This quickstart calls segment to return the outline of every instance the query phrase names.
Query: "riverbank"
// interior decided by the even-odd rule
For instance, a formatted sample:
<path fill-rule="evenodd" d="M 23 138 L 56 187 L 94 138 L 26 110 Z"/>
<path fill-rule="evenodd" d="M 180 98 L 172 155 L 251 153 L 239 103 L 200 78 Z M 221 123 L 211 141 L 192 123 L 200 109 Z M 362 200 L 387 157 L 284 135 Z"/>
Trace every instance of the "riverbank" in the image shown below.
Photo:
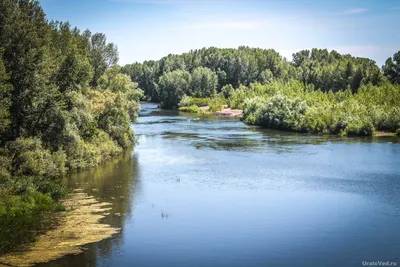
<path fill-rule="evenodd" d="M 59 212 L 56 218 L 57 222 L 57 226 L 45 233 L 40 235 L 36 242 L 22 248 L 17 252 L 10 253 L 0 256 L 0 267 L 10 266 L 27 267 L 39 263 L 48 262 L 66 255 L 82 253 L 83 249 L 82 246 L 91 243 L 97 242 L 109 237 L 119 232 L 119 229 L 100 222 L 107 214 L 110 209 L 110 203 L 100 202 L 93 197 L 81 192 L 81 190 L 75 190 L 69 197 L 61 202 L 65 208 L 65 212 Z"/>

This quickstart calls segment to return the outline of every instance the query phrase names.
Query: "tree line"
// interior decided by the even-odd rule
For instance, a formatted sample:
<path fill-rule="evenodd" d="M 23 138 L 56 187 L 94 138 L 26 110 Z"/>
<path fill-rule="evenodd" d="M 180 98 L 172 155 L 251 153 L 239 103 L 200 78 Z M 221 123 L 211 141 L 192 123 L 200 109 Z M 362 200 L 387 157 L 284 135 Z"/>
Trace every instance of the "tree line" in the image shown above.
<path fill-rule="evenodd" d="M 293 54 L 293 58 L 291 62 L 272 49 L 250 48 L 243 46 L 236 49 L 223 49 L 212 47 L 195 50 L 179 55 L 169 55 L 157 61 L 148 61 L 126 65 L 121 70 L 130 76 L 132 80 L 138 83 L 148 100 L 159 102 L 166 108 L 173 108 L 177 106 L 184 94 L 195 97 L 210 97 L 221 92 L 222 88 L 227 85 L 237 88 L 241 85 L 247 86 L 253 83 L 267 84 L 273 81 L 287 82 L 293 80 L 301 81 L 305 87 L 312 85 L 314 89 L 326 92 L 331 91 L 336 92 L 350 89 L 353 93 L 357 93 L 360 86 L 368 84 L 377 85 L 385 79 L 395 80 L 399 72 L 398 67 L 398 58 L 386 63 L 383 72 L 371 59 L 354 57 L 350 55 L 342 55 L 337 52 L 324 49 L 303 50 Z M 397 70 L 393 71 L 392 65 L 397 66 Z M 199 88 L 200 80 L 205 83 Z"/>
<path fill-rule="evenodd" d="M 52 213 L 61 208 L 55 201 L 64 195 L 66 191 L 58 184 L 58 178 L 68 172 L 97 165 L 132 145 L 134 134 L 129 124 L 136 118 L 142 93 L 127 75 L 121 73 L 118 64 L 118 50 L 115 44 L 107 42 L 106 35 L 99 33 L 92 33 L 88 30 L 82 32 L 68 23 L 56 21 L 48 21 L 44 12 L 37 1 L 25 0 L 1 0 L 0 5 L 0 252 L 7 251 L 22 243 L 31 241 L 34 237 L 33 233 L 48 224 Z"/>

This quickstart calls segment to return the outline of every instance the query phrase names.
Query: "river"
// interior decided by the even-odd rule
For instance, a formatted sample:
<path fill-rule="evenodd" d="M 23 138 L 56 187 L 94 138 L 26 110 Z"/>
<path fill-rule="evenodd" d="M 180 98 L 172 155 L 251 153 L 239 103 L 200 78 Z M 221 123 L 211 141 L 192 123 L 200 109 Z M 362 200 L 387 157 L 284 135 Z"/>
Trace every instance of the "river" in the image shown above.
<path fill-rule="evenodd" d="M 65 257 L 39 266 L 43 267 L 66 266 L 166 266 L 170 267 L 227 266 L 362 266 L 362 261 L 393 261 L 400 267 L 400 145 L 399 139 L 389 137 L 371 138 L 344 138 L 306 135 L 267 130 L 248 126 L 237 119 L 227 118 L 205 117 L 157 109 L 156 105 L 144 103 L 137 124 L 132 125 L 138 137 L 138 142 L 134 150 L 98 168 L 71 175 L 66 182 L 72 188 L 80 188 L 100 200 L 112 203 L 112 209 L 105 222 L 121 229 L 120 233 L 98 243 L 87 245 L 85 253 Z"/>

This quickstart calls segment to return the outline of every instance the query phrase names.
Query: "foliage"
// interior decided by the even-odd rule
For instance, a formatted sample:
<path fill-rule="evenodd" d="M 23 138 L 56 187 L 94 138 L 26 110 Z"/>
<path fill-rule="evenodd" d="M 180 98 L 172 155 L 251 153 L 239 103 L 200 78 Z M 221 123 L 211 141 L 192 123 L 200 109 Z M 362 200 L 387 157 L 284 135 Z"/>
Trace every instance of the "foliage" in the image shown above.
<path fill-rule="evenodd" d="M 160 77 L 160 91 L 161 107 L 166 108 L 176 108 L 184 95 L 190 94 L 190 88 L 191 76 L 189 72 L 182 70 L 174 70 L 176 71 L 169 72 Z"/>
<path fill-rule="evenodd" d="M 107 42 L 105 35 L 100 33 L 82 32 L 66 23 L 60 22 L 49 22 L 37 1 L 25 0 L 1 0 L 0 5 L 0 231 L 0 252 L 11 249 L 21 243 L 32 240 L 34 233 L 48 223 L 49 215 L 59 208 L 55 201 L 66 194 L 65 189 L 58 183 L 59 177 L 69 171 L 96 166 L 131 145 L 135 136 L 129 124 L 136 118 L 142 93 L 137 84 L 132 82 L 129 76 L 121 73 L 121 68 L 117 66 L 118 52 L 116 45 Z"/>
<path fill-rule="evenodd" d="M 208 106 L 210 99 L 211 98 L 200 98 L 190 97 L 186 95 L 184 95 L 178 105 L 180 106 L 178 107 L 182 107 L 195 105 L 199 107 L 201 107 Z"/>
<path fill-rule="evenodd" d="M 353 136 L 370 136 L 374 134 L 375 129 L 372 123 L 367 119 L 363 119 L 365 120 L 354 120 L 349 123 L 348 124 L 344 130 L 344 135 Z"/>
<path fill-rule="evenodd" d="M 299 123 L 302 119 L 307 109 L 306 103 L 297 98 L 293 100 L 289 98 L 278 93 L 274 96 L 269 99 L 259 106 L 255 105 L 255 100 L 246 103 L 247 111 L 246 109 L 244 120 L 247 123 L 255 123 L 264 127 L 279 129 L 286 129 L 299 130 L 301 129 Z"/>
<path fill-rule="evenodd" d="M 213 71 L 206 67 L 198 67 L 193 70 L 193 71 L 191 75 L 191 81 L 190 85 L 191 95 L 201 98 L 211 97 L 215 95 L 217 86 L 218 84 L 218 78 L 217 74 L 213 72 Z"/>
<path fill-rule="evenodd" d="M 383 69 L 384 76 L 387 77 L 388 80 L 395 84 L 400 84 L 400 51 L 399 51 L 393 55 L 393 57 L 388 58 L 386 61 L 384 66 L 382 67 Z"/>
<path fill-rule="evenodd" d="M 184 106 L 179 108 L 179 111 L 183 112 L 194 113 L 200 113 L 200 108 L 196 105 L 192 105 L 190 106 Z"/>
<path fill-rule="evenodd" d="M 209 102 L 209 111 L 213 112 L 214 111 L 218 111 L 222 110 L 227 103 L 225 98 L 220 94 L 219 93 L 216 97 L 212 98 Z"/>
<path fill-rule="evenodd" d="M 226 85 L 221 88 L 221 92 L 226 99 L 227 99 L 233 94 L 234 90 L 233 86 L 231 84 L 227 84 L 229 85 Z"/>
<path fill-rule="evenodd" d="M 369 85 L 360 87 L 359 92 L 353 95 L 351 91 L 339 92 L 324 92 L 305 89 L 301 83 L 291 82 L 290 83 L 254 84 L 246 89 L 249 96 L 244 102 L 244 110 L 243 117 L 245 123 L 266 127 L 313 133 L 325 133 L 345 135 L 360 135 L 369 136 L 374 134 L 375 130 L 394 131 L 399 128 L 400 122 L 400 86 L 387 83 L 376 86 Z"/>
<path fill-rule="evenodd" d="M 243 86 L 240 86 L 238 89 L 231 93 L 229 98 L 228 99 L 229 106 L 234 109 L 241 109 L 243 108 L 243 104 L 245 100 L 245 99 L 249 97 L 247 90 L 247 88 Z"/>
<path fill-rule="evenodd" d="M 16 243 L 24 243 L 33 241 L 35 238 L 35 232 L 38 231 L 46 225 L 51 223 L 52 213 L 63 208 L 60 205 L 55 203 L 49 195 L 40 193 L 36 191 L 30 191 L 22 195 L 8 195 L 0 194 L 0 251 L 8 251 L 14 249 Z"/>
<path fill-rule="evenodd" d="M 238 89 L 242 85 L 247 87 L 254 83 L 266 85 L 276 82 L 286 83 L 292 80 L 301 82 L 304 87 L 325 92 L 334 91 L 332 92 L 345 91 L 350 88 L 353 93 L 357 93 L 361 86 L 369 84 L 378 85 L 384 80 L 383 76 L 375 62 L 369 59 L 354 57 L 350 55 L 342 55 L 337 52 L 324 49 L 303 50 L 293 54 L 293 60 L 289 62 L 273 49 L 250 48 L 242 46 L 237 49 L 227 49 L 211 47 L 195 50 L 179 55 L 169 55 L 157 61 L 146 61 L 142 63 L 136 63 L 124 66 L 121 70 L 130 76 L 133 81 L 138 83 L 149 100 L 163 103 L 171 101 L 171 97 L 181 98 L 183 94 L 176 94 L 176 90 L 169 94 L 160 89 L 161 77 L 171 72 L 185 71 L 191 74 L 191 81 L 187 90 L 186 95 L 200 97 L 207 97 L 212 96 L 215 87 L 217 93 L 222 92 L 226 98 L 231 97 L 233 88 Z M 397 55 L 395 58 L 388 69 L 393 70 L 392 64 L 398 65 Z M 234 100 L 234 105 L 239 107 L 238 102 Z M 173 104 L 180 102 L 178 98 Z M 177 74 L 174 78 L 181 79 Z M 168 96 L 168 101 L 164 98 Z"/>

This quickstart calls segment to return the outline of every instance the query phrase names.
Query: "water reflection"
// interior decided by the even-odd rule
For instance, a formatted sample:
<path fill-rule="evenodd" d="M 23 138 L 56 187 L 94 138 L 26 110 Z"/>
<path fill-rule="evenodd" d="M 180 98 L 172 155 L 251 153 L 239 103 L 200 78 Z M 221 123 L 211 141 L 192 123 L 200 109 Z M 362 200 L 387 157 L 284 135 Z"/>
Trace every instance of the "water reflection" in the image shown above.
<path fill-rule="evenodd" d="M 392 143 L 396 144 L 400 143 L 400 138 L 392 137 L 345 137 L 326 135 L 314 135 L 281 131 L 268 129 L 252 126 L 247 126 L 238 119 L 185 113 L 180 113 L 176 111 L 157 109 L 156 104 L 145 104 L 141 112 L 138 125 L 135 125 L 135 129 L 138 134 L 148 136 L 161 136 L 166 139 L 177 141 L 183 144 L 190 144 L 198 149 L 207 148 L 224 151 L 225 150 L 279 153 L 287 153 L 295 151 L 299 146 L 306 145 L 320 145 L 328 143 Z"/>

